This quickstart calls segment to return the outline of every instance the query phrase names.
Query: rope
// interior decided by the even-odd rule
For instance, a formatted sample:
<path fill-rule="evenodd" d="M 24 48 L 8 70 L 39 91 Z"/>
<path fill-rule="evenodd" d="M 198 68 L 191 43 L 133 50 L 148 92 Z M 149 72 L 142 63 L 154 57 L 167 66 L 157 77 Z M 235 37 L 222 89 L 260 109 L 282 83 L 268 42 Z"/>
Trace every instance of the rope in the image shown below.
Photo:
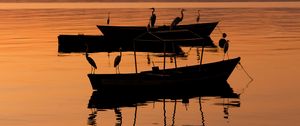
<path fill-rule="evenodd" d="M 249 74 L 244 68 L 242 64 L 241 63 L 240 61 L 239 63 L 238 63 L 246 74 L 250 79 L 252 82 L 253 80 L 253 79 Z"/>
<path fill-rule="evenodd" d="M 238 63 L 246 74 L 250 79 L 250 80 L 242 90 L 240 94 L 239 95 L 243 94 L 248 87 L 249 87 L 250 83 L 254 80 L 245 69 L 242 65 L 240 61 L 239 63 Z"/>
<path fill-rule="evenodd" d="M 217 27 L 218 31 L 222 34 L 223 33 L 220 28 L 218 24 Z"/>

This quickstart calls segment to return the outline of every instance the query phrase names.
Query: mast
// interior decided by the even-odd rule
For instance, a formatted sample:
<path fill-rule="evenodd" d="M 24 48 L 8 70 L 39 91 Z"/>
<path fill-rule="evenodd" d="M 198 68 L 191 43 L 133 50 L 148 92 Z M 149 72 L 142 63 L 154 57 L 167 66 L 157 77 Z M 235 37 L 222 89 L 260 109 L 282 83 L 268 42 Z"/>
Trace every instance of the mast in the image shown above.
<path fill-rule="evenodd" d="M 164 57 L 163 70 L 165 70 L 166 64 L 166 42 L 164 42 Z"/>

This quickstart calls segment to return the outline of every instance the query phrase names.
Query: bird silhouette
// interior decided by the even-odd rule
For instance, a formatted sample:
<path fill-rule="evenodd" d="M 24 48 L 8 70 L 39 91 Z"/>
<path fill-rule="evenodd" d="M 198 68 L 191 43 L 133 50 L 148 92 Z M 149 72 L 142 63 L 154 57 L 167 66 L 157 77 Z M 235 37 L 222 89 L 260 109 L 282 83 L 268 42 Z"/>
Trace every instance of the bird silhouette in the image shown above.
<path fill-rule="evenodd" d="M 224 44 L 224 51 L 223 49 L 224 53 L 224 58 L 222 59 L 225 59 L 225 55 L 227 52 L 227 56 L 229 60 L 228 49 L 229 51 L 229 41 L 226 41 Z"/>
<path fill-rule="evenodd" d="M 147 55 L 147 64 L 150 64 L 150 60 L 151 61 L 149 53 Z"/>
<path fill-rule="evenodd" d="M 116 73 L 120 73 L 119 67 L 120 61 L 121 63 L 122 52 L 122 48 L 119 48 L 120 54 L 121 55 L 116 56 L 114 62 L 114 66 L 116 69 Z"/>
<path fill-rule="evenodd" d="M 156 14 L 153 12 L 155 12 L 155 8 L 149 8 L 152 9 L 152 14 L 150 18 L 150 28 L 153 28 L 155 24 L 156 20 Z"/>
<path fill-rule="evenodd" d="M 95 69 L 97 69 L 97 66 L 94 60 L 90 57 L 89 58 L 88 50 L 87 48 L 86 52 L 85 57 L 86 55 L 86 60 L 88 61 L 91 66 L 91 74 L 94 74 L 95 73 Z"/>
<path fill-rule="evenodd" d="M 107 25 L 111 24 L 110 23 L 110 12 L 108 12 Z"/>
<path fill-rule="evenodd" d="M 197 23 L 200 21 L 200 10 L 198 10 L 198 15 L 196 19 Z"/>
<path fill-rule="evenodd" d="M 183 19 L 184 16 L 183 11 L 185 11 L 185 9 L 181 9 L 181 17 L 176 17 L 171 24 L 171 29 L 175 28 Z"/>

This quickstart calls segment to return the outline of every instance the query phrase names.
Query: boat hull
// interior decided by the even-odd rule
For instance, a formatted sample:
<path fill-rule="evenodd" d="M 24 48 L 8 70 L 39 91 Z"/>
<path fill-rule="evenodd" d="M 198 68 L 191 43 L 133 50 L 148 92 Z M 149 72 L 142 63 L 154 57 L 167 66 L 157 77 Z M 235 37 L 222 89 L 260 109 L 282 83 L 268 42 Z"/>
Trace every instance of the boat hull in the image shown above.
<path fill-rule="evenodd" d="M 101 25 L 97 25 L 98 28 L 106 38 L 111 39 L 129 40 L 133 40 L 136 37 L 146 32 L 147 32 L 147 27 L 143 26 L 117 26 Z M 191 24 L 185 25 L 179 25 L 175 28 L 172 30 L 177 30 L 184 29 L 189 30 L 197 34 L 202 37 L 209 37 L 212 32 L 215 28 L 217 26 L 218 22 L 212 22 L 208 23 Z M 159 27 L 152 28 L 149 30 L 154 32 L 157 31 L 161 31 L 170 30 L 170 26 L 157 26 Z"/>
<path fill-rule="evenodd" d="M 118 108 L 125 107 L 136 107 L 136 105 L 140 106 L 147 105 L 144 103 L 154 102 L 158 102 L 162 99 L 167 99 L 176 100 L 184 102 L 186 102 L 193 98 L 198 97 L 211 97 L 234 98 L 239 98 L 239 94 L 235 93 L 227 82 L 221 82 L 217 83 L 211 83 L 219 86 L 215 86 L 211 88 L 200 88 L 202 89 L 197 88 L 197 90 L 190 90 L 192 89 L 174 91 L 174 90 L 149 91 L 144 91 L 143 89 L 143 92 L 138 90 L 129 92 L 126 88 L 122 90 L 124 91 L 115 92 L 115 90 L 109 90 L 93 91 L 88 104 L 88 108 L 102 110 Z"/>
<path fill-rule="evenodd" d="M 240 57 L 236 58 L 222 61 L 199 65 L 190 66 L 171 69 L 152 71 L 147 71 L 139 73 L 119 74 L 88 74 L 89 79 L 91 83 L 93 90 L 111 89 L 114 90 L 130 89 L 135 90 L 165 90 L 188 89 L 202 87 L 208 87 L 213 86 L 212 83 L 216 83 L 226 81 L 240 60 Z"/>

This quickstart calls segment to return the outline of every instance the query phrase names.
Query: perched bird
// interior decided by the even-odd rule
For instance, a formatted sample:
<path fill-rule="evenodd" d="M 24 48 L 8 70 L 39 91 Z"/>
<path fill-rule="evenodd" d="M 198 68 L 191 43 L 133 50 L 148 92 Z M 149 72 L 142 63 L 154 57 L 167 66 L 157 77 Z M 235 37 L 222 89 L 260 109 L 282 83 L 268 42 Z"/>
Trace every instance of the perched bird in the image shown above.
<path fill-rule="evenodd" d="M 107 25 L 111 24 L 110 23 L 110 13 L 109 11 L 107 21 Z"/>
<path fill-rule="evenodd" d="M 219 41 L 219 46 L 220 48 L 224 48 L 224 46 L 227 41 L 226 36 L 228 35 L 226 33 L 222 33 L 222 37 Z"/>
<path fill-rule="evenodd" d="M 228 53 L 227 52 L 229 48 L 229 42 L 227 41 L 224 45 L 224 53 Z"/>
<path fill-rule="evenodd" d="M 122 48 L 119 48 L 120 54 L 121 55 L 116 56 L 115 60 L 114 61 L 114 66 L 116 69 L 116 73 L 118 73 L 119 72 L 120 74 L 119 65 L 120 61 L 121 63 L 122 52 Z"/>
<path fill-rule="evenodd" d="M 200 10 L 198 10 L 198 15 L 196 19 L 197 23 L 200 21 Z"/>
<path fill-rule="evenodd" d="M 185 11 L 185 9 L 181 9 L 181 17 L 176 17 L 171 24 L 171 29 L 175 28 L 183 19 L 184 16 L 183 11 Z"/>
<path fill-rule="evenodd" d="M 155 8 L 149 8 L 152 9 L 152 14 L 150 18 L 150 28 L 153 28 L 155 24 L 156 20 L 156 14 L 153 12 L 155 12 Z"/>
<path fill-rule="evenodd" d="M 228 55 L 229 45 L 229 40 L 228 40 L 224 43 L 224 47 L 222 48 L 224 48 L 223 52 L 224 50 L 224 54 L 223 61 L 225 59 L 225 55 L 226 53 L 229 60 L 229 53 Z"/>
<path fill-rule="evenodd" d="M 150 60 L 151 61 L 149 53 L 147 55 L 147 64 L 150 64 Z"/>
<path fill-rule="evenodd" d="M 97 69 L 97 66 L 94 60 L 90 57 L 89 56 L 88 52 L 86 50 L 86 55 L 85 55 L 87 60 L 91 66 L 91 74 L 94 74 L 95 73 L 95 69 Z"/>

